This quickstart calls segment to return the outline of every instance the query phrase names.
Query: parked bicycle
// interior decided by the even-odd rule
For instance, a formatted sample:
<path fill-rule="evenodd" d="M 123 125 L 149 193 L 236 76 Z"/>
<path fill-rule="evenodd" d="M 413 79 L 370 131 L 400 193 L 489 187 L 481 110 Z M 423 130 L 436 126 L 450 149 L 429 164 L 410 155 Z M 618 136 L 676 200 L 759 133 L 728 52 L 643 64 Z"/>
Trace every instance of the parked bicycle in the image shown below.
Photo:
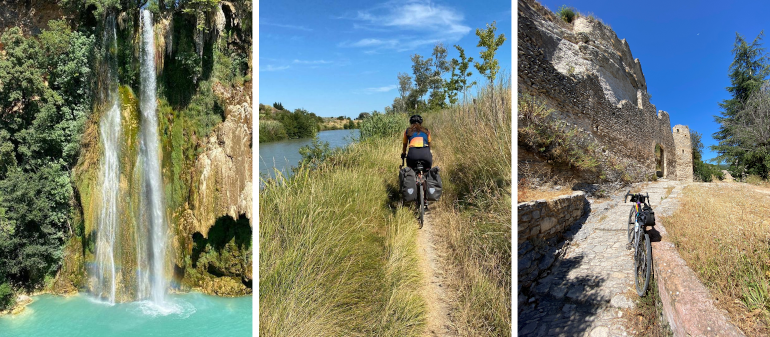
<path fill-rule="evenodd" d="M 654 213 L 649 203 L 649 195 L 637 194 L 631 194 L 630 191 L 624 197 L 624 202 L 630 196 L 630 201 L 634 203 L 629 215 L 628 226 L 628 238 L 627 249 L 634 249 L 635 286 L 638 295 L 644 297 L 648 288 L 653 267 L 652 264 L 652 254 L 650 238 L 646 231 L 646 226 L 655 226 Z"/>

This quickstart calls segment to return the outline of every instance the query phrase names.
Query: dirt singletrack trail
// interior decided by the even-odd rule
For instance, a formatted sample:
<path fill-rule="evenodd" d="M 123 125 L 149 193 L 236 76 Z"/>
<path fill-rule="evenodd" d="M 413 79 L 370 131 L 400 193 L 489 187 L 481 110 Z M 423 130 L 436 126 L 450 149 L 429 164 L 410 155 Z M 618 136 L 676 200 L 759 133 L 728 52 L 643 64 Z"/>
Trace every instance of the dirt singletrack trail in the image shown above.
<path fill-rule="evenodd" d="M 441 251 L 433 219 L 429 210 L 425 215 L 424 227 L 418 230 L 417 241 L 420 269 L 423 276 L 422 296 L 426 303 L 426 324 L 423 336 L 458 336 L 455 326 L 452 322 L 451 294 L 446 281 L 448 264 L 444 262 L 444 255 Z"/>

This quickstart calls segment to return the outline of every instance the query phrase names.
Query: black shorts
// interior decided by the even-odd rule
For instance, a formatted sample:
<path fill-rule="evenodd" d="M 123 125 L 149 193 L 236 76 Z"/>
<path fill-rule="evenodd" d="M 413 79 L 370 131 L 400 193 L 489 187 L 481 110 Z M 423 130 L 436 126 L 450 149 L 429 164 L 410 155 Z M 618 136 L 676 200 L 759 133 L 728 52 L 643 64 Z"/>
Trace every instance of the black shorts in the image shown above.
<path fill-rule="evenodd" d="M 429 147 L 425 147 L 419 148 L 415 147 L 413 148 L 409 148 L 406 158 L 406 162 L 408 167 L 414 168 L 416 165 L 418 160 L 422 160 L 427 162 L 427 166 L 425 169 L 432 167 L 432 154 Z"/>

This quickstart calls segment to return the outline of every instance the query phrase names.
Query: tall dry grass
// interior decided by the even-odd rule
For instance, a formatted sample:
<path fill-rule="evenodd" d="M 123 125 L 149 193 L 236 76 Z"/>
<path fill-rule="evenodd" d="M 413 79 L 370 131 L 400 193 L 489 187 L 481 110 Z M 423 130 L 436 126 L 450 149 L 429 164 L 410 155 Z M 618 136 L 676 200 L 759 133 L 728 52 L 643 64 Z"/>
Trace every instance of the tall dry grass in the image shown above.
<path fill-rule="evenodd" d="M 328 159 L 317 170 L 299 169 L 292 178 L 266 182 L 259 195 L 260 237 L 260 336 L 414 336 L 421 334 L 424 323 L 425 307 L 419 292 L 421 286 L 415 239 L 417 228 L 413 212 L 406 208 L 391 208 L 397 182 L 397 163 L 400 150 L 398 138 L 376 139 L 351 145 L 346 152 Z"/>
<path fill-rule="evenodd" d="M 425 116 L 425 124 L 432 131 L 435 165 L 441 167 L 445 193 L 432 215 L 435 228 L 446 248 L 447 258 L 452 272 L 447 274 L 458 301 L 453 313 L 458 331 L 462 336 L 506 336 L 511 334 L 511 168 L 512 158 L 511 95 L 509 77 L 505 74 L 498 83 L 481 89 L 474 102 Z"/>
<path fill-rule="evenodd" d="M 742 184 L 715 184 L 711 185 L 692 185 L 685 188 L 677 211 L 671 216 L 661 219 L 681 255 L 718 300 L 718 306 L 728 311 L 732 319 L 748 336 L 770 335 L 770 219 L 767 215 L 770 194 L 757 192 L 753 186 Z"/>

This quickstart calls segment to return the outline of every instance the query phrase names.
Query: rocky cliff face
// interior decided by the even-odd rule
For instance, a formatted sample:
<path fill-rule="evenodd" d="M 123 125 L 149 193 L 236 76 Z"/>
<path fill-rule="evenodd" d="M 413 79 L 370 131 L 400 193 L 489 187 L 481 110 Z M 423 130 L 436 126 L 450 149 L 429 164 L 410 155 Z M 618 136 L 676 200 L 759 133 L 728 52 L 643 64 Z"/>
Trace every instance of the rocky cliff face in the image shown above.
<path fill-rule="evenodd" d="M 38 35 L 43 29 L 47 28 L 48 21 L 65 17 L 65 13 L 59 5 L 57 1 L 33 0 L 28 0 L 24 1 L 18 0 L 2 0 L 0 3 L 0 32 L 4 31 L 8 28 L 13 27 L 20 27 L 25 34 Z"/>
<path fill-rule="evenodd" d="M 229 90 L 220 85 L 214 85 L 214 92 L 228 103 L 225 110 L 225 121 L 215 128 L 211 135 L 204 142 L 204 152 L 196 159 L 195 170 L 195 183 L 198 187 L 198 193 L 193 196 L 190 209 L 194 222 L 193 228 L 206 237 L 209 229 L 219 217 L 228 215 L 235 219 L 242 215 L 251 220 L 252 190 L 252 122 L 251 91 L 250 87 L 233 88 Z"/>

